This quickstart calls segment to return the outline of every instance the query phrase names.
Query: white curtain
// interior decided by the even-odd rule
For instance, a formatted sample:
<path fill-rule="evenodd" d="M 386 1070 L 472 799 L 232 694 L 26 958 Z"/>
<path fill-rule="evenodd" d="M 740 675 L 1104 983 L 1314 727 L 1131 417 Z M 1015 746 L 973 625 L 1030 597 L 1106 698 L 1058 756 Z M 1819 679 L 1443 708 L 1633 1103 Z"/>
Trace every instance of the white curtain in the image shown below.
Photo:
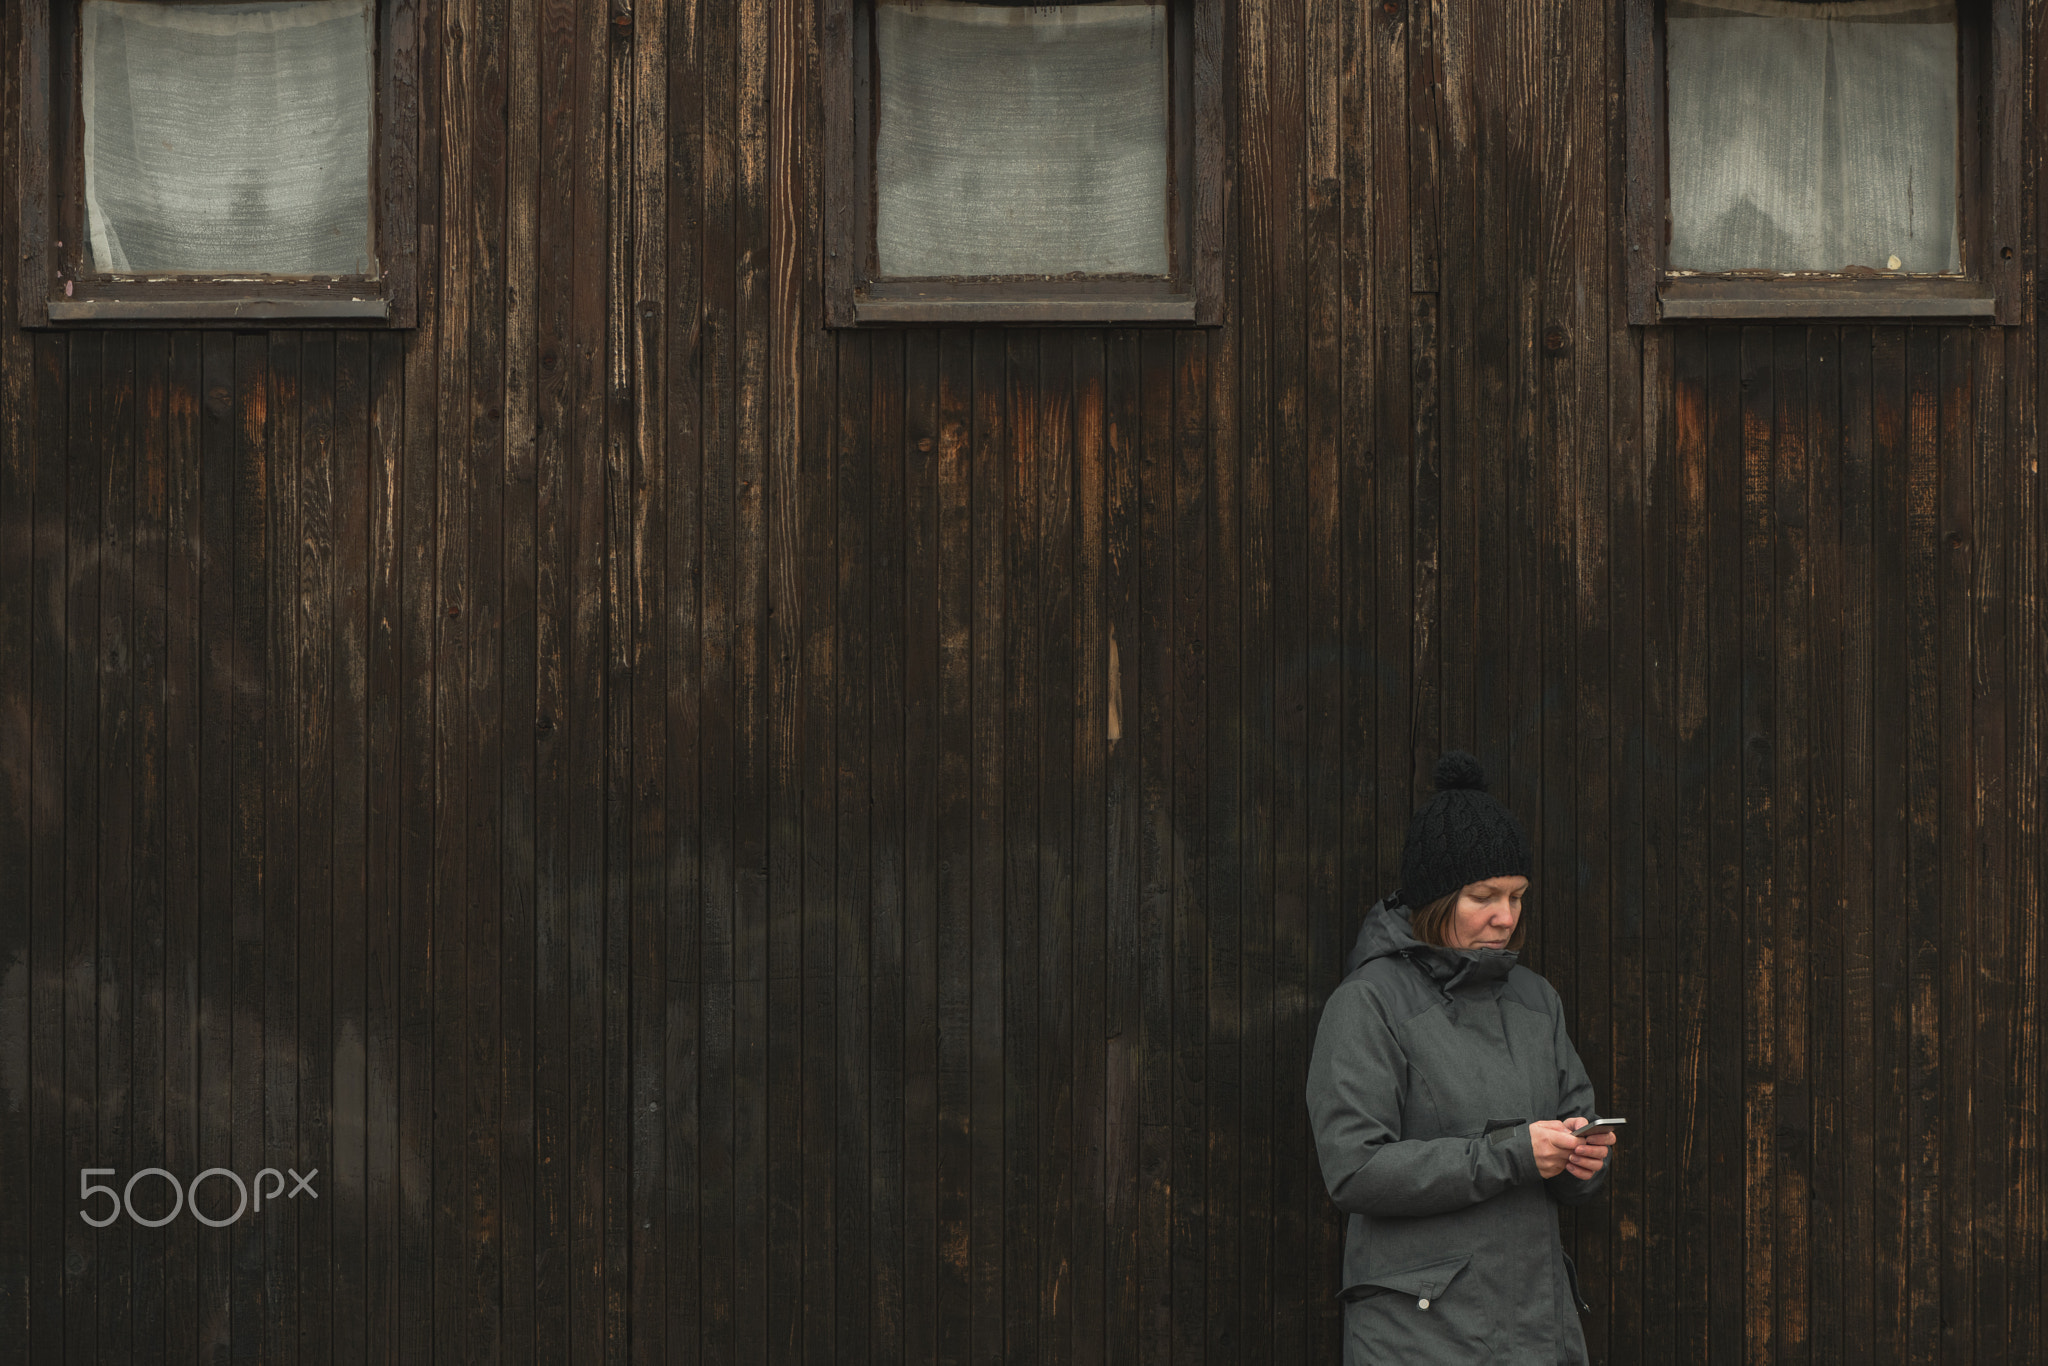
<path fill-rule="evenodd" d="M 112 273 L 267 273 L 329 276 L 370 273 L 370 163 L 373 21 L 369 0 L 298 0 L 292 3 L 180 5 L 87 0 L 81 9 L 84 182 L 92 269 Z"/>
<path fill-rule="evenodd" d="M 1957 222 L 1957 51 L 1954 0 L 1861 0 L 1857 3 L 1788 3 L 1783 0 L 1673 0 L 1667 11 L 1667 76 L 1671 234 L 1668 259 L 1672 267 L 1708 271 L 1746 268 L 1835 271 L 1851 266 L 1929 273 L 1961 269 Z"/>
<path fill-rule="evenodd" d="M 875 150 L 878 266 L 883 276 L 1167 274 L 1168 56 L 1166 9 L 1160 3 L 1019 7 L 940 3 L 882 3 L 876 15 L 880 96 Z"/>

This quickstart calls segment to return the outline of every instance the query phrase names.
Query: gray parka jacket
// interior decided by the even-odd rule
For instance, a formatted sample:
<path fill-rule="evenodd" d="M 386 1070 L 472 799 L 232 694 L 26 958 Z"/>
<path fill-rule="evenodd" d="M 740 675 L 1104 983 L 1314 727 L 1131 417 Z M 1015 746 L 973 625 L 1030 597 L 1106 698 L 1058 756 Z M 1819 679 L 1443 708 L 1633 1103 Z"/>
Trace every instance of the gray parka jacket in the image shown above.
<path fill-rule="evenodd" d="M 1527 1128 L 1532 1120 L 1597 1115 L 1592 1084 L 1566 1033 L 1561 1002 L 1554 989 L 1505 950 L 1453 950 L 1426 945 L 1413 938 L 1406 908 L 1379 903 L 1368 914 L 1341 981 L 1324 1008 L 1308 1075 L 1307 1098 L 1325 1182 L 1334 1203 L 1348 1215 L 1344 1263 L 1346 1366 L 1491 1362 L 1547 1365 L 1587 1362 L 1576 1277 L 1561 1246 L 1553 1203 L 1579 1204 L 1603 1185 L 1607 1168 L 1587 1182 L 1566 1173 L 1541 1179 Z"/>

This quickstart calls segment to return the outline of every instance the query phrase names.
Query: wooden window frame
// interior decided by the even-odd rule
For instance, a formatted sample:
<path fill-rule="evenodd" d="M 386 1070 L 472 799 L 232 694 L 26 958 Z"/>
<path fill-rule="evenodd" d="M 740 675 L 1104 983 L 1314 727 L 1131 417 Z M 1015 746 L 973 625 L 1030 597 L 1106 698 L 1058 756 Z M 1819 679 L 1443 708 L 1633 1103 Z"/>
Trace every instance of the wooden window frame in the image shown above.
<path fill-rule="evenodd" d="M 20 323 L 29 328 L 84 326 L 270 327 L 283 325 L 402 328 L 414 326 L 417 225 L 415 212 L 418 0 L 375 0 L 376 40 L 371 217 L 380 275 L 336 278 L 253 274 L 185 275 L 149 278 L 85 274 L 82 166 L 80 0 L 24 0 L 19 58 L 20 83 L 18 188 L 22 237 Z"/>
<path fill-rule="evenodd" d="M 825 74 L 825 316 L 828 327 L 926 323 L 1014 323 L 1044 325 L 1220 325 L 1222 296 L 1223 98 L 1221 43 L 1223 0 L 1167 0 L 1170 17 L 1171 161 L 1168 193 L 1172 267 L 1166 279 L 1118 277 L 1042 280 L 996 277 L 881 279 L 876 266 L 874 148 L 876 93 L 873 27 L 877 0 L 821 0 L 822 68 Z"/>
<path fill-rule="evenodd" d="M 2031 260 L 2021 236 L 2021 176 L 2025 129 L 2022 102 L 2023 31 L 2019 0 L 1957 0 L 1959 159 L 1963 272 L 1960 277 L 1929 278 L 1877 272 L 1776 274 L 1762 271 L 1672 275 L 1665 266 L 1669 235 L 1664 0 L 1623 0 L 1627 8 L 1627 304 L 1631 325 L 1724 320 L 1771 321 L 1959 321 L 2016 325 L 2032 321 Z"/>

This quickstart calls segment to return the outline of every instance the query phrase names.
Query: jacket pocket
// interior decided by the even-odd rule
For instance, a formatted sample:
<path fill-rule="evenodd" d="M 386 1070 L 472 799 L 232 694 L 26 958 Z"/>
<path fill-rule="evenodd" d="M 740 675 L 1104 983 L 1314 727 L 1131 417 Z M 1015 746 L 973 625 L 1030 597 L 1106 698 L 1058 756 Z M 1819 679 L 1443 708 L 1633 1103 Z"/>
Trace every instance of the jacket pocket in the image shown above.
<path fill-rule="evenodd" d="M 1482 1133 L 1489 1143 L 1497 1146 L 1509 1142 L 1525 1131 L 1529 1121 L 1524 1119 L 1488 1119 Z"/>
<path fill-rule="evenodd" d="M 1489 1356 L 1482 1346 L 1493 1337 L 1492 1310 L 1484 1295 L 1472 1293 L 1472 1285 L 1454 1285 L 1466 1268 L 1471 1254 L 1461 1254 L 1389 1269 L 1375 1269 L 1345 1290 L 1346 1363 L 1413 1363 L 1481 1360 Z"/>
<path fill-rule="evenodd" d="M 1590 1313 L 1591 1307 L 1582 1295 L 1575 1264 L 1570 1255 L 1561 1253 L 1573 1302 L 1580 1313 Z"/>
<path fill-rule="evenodd" d="M 1374 1269 L 1365 1279 L 1345 1288 L 1342 1299 L 1357 1300 L 1384 1294 L 1404 1296 L 1415 1299 L 1419 1308 L 1427 1310 L 1433 1301 L 1439 1299 L 1470 1261 L 1470 1254 L 1460 1254 L 1397 1269 L 1385 1270 Z"/>

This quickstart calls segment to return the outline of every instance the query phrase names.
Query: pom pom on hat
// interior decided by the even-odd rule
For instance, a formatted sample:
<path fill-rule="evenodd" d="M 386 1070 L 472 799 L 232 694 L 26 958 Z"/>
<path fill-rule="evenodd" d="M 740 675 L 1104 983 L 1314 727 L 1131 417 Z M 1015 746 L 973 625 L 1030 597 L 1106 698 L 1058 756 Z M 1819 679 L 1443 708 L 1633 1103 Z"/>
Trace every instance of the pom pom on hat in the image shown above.
<path fill-rule="evenodd" d="M 1484 767 L 1470 753 L 1455 750 L 1444 753 L 1434 768 L 1437 793 L 1415 812 L 1409 828 L 1402 858 L 1402 901 L 1417 910 L 1474 882 L 1502 876 L 1528 876 L 1534 863 L 1526 836 L 1513 814 L 1487 792 Z"/>
<path fill-rule="evenodd" d="M 1439 792 L 1462 790 L 1487 791 L 1487 781 L 1483 767 L 1473 755 L 1461 750 L 1453 750 L 1444 754 L 1434 767 L 1435 788 Z"/>

